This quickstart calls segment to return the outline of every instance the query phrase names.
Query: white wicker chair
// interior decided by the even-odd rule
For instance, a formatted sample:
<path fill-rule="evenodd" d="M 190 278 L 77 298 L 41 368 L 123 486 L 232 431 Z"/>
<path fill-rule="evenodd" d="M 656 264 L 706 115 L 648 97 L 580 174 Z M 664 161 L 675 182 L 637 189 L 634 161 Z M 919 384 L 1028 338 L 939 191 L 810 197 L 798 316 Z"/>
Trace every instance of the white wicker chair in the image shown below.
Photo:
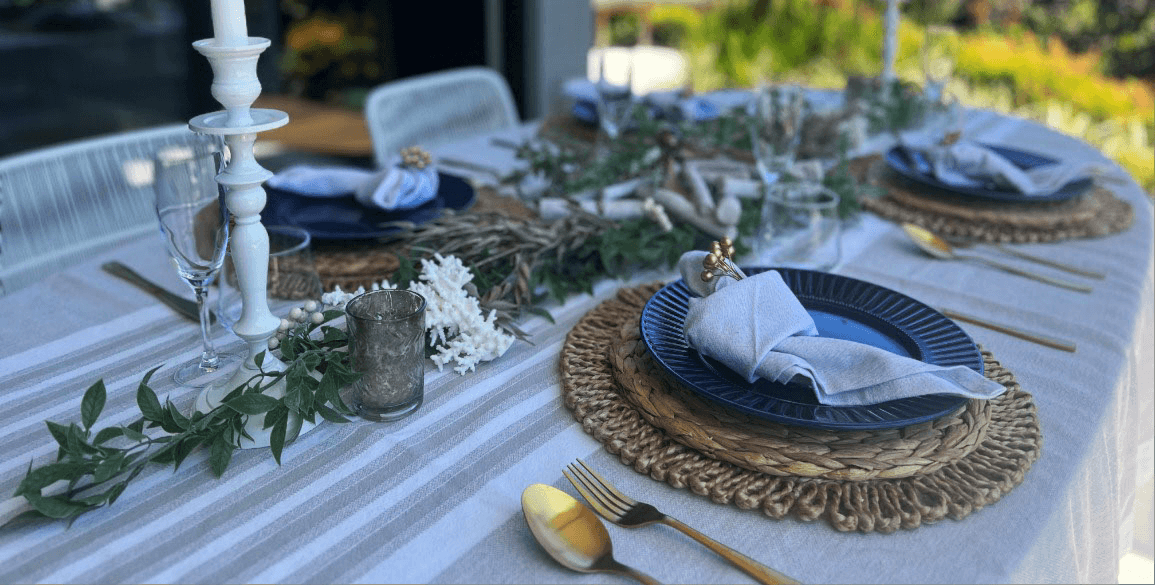
<path fill-rule="evenodd" d="M 387 83 L 376 88 L 369 94 L 365 106 L 366 119 L 373 146 L 377 166 L 382 167 L 403 148 L 415 145 L 426 147 L 463 138 L 473 134 L 510 127 L 519 123 L 519 117 L 508 85 L 503 77 L 493 70 L 482 67 L 469 67 L 422 75 Z"/>
<path fill-rule="evenodd" d="M 122 133 L 64 144 L 0 159 L 0 297 L 103 251 L 158 229 L 151 176 L 151 162 L 155 152 L 162 147 L 209 139 L 192 133 L 185 124 Z"/>

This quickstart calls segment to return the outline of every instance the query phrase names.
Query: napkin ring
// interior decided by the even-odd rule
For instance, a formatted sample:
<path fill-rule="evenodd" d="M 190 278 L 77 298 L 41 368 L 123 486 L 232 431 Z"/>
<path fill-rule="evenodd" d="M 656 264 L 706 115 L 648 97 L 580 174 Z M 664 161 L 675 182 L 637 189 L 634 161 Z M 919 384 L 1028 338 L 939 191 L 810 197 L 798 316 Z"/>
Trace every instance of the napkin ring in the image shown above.
<path fill-rule="evenodd" d="M 417 145 L 400 149 L 401 161 L 401 166 L 421 170 L 432 164 L 432 157 L 430 153 Z"/>
<path fill-rule="evenodd" d="M 735 249 L 730 238 L 725 237 L 720 241 L 712 242 L 711 252 L 703 260 L 703 271 L 700 278 L 705 282 L 709 282 L 718 277 L 727 276 L 740 281 L 743 277 L 734 265 L 732 260 L 735 253 Z"/>

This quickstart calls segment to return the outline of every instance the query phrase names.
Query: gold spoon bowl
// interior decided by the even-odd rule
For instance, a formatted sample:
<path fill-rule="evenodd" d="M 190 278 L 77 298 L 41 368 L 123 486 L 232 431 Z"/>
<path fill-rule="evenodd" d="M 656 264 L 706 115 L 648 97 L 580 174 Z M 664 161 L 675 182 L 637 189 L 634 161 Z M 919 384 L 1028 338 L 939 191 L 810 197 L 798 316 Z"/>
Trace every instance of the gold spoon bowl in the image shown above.
<path fill-rule="evenodd" d="M 562 565 L 579 572 L 607 572 L 628 576 L 648 585 L 661 585 L 657 580 L 617 561 L 612 557 L 612 542 L 606 529 L 594 512 L 563 491 L 543 484 L 533 484 L 526 488 L 522 495 L 523 512 L 531 532 L 547 553 Z"/>

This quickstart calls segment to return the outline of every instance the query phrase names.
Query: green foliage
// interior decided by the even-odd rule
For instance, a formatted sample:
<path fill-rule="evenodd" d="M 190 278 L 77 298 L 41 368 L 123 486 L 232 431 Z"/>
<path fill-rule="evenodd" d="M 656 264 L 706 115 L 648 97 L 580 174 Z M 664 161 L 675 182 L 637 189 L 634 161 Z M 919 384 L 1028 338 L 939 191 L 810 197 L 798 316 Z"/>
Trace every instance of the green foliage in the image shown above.
<path fill-rule="evenodd" d="M 870 10 L 865 3 L 855 2 L 850 10 L 841 10 L 833 6 L 819 6 L 808 0 L 753 1 L 732 2 L 716 5 L 702 16 L 700 26 L 689 33 L 688 50 L 706 57 L 691 59 L 696 90 L 700 91 L 722 87 L 749 87 L 763 81 L 788 79 L 813 66 L 819 61 L 835 63 L 842 74 L 875 74 L 881 62 L 882 26 L 878 18 L 863 18 Z"/>
<path fill-rule="evenodd" d="M 272 428 L 271 451 L 278 464 L 284 447 L 290 416 L 315 423 L 317 414 L 333 422 L 347 422 L 342 413 L 351 414 L 339 397 L 339 390 L 357 379 L 347 360 L 345 332 L 327 325 L 300 324 L 281 342 L 282 355 L 287 362 L 285 371 L 264 371 L 264 352 L 256 360 L 260 373 L 227 394 L 217 408 L 187 417 L 169 400 L 161 401 L 149 383 L 158 366 L 145 374 L 136 389 L 136 402 L 142 416 L 128 425 L 105 427 L 93 436 L 92 431 L 106 403 L 106 388 L 101 379 L 87 389 L 80 403 L 81 424 L 64 425 L 47 420 L 48 430 L 59 446 L 56 462 L 30 468 L 13 495 L 25 497 L 37 513 L 50 518 L 70 518 L 114 502 L 147 464 L 172 465 L 176 470 L 196 448 L 208 448 L 210 470 L 218 477 L 224 473 L 241 438 L 251 438 L 244 428 L 249 417 L 264 415 L 264 428 Z M 57 495 L 44 495 L 41 490 L 61 480 L 68 482 L 66 491 Z M 277 399 L 262 393 L 284 379 L 286 395 Z M 340 311 L 325 312 L 326 322 L 341 315 Z M 145 434 L 145 429 L 160 429 L 163 433 Z M 320 373 L 320 381 L 313 377 L 314 372 Z"/>
<path fill-rule="evenodd" d="M 611 148 L 602 153 L 586 144 L 576 142 L 564 145 L 528 141 L 517 150 L 517 156 L 529 163 L 529 171 L 546 179 L 555 195 L 564 197 L 584 191 L 599 189 L 632 178 L 660 171 L 661 151 L 657 140 L 664 127 L 662 123 L 651 118 L 644 107 L 635 107 L 632 113 L 632 122 L 629 131 L 622 133 Z"/>
<path fill-rule="evenodd" d="M 1026 7 L 1022 15 L 1022 23 L 1040 37 L 1056 37 L 1073 50 L 1079 52 L 1094 50 L 1102 51 L 1104 58 L 1103 69 L 1115 76 L 1135 75 L 1155 80 L 1155 3 L 1150 0 L 1036 0 Z"/>
<path fill-rule="evenodd" d="M 619 46 L 632 46 L 638 42 L 641 29 L 641 23 L 637 15 L 629 12 L 612 15 L 609 21 L 609 44 Z"/>
<path fill-rule="evenodd" d="M 703 235 L 688 226 L 676 225 L 671 232 L 662 232 L 655 223 L 647 219 L 618 221 L 617 226 L 589 239 L 581 246 L 560 258 L 548 256 L 534 272 L 531 283 L 534 287 L 543 286 L 551 297 L 562 303 L 571 294 L 592 292 L 593 283 L 603 278 L 624 275 L 635 269 L 667 267 L 675 265 L 681 254 L 701 244 Z"/>

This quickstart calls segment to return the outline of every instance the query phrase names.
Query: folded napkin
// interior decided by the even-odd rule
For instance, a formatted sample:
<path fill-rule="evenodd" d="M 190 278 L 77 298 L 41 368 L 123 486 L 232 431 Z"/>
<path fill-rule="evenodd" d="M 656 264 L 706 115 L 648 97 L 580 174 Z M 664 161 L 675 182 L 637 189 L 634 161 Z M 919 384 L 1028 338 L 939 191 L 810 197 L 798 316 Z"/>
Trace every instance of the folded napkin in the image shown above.
<path fill-rule="evenodd" d="M 360 204 L 388 211 L 410 209 L 421 206 L 436 197 L 439 186 L 439 176 L 435 165 L 428 165 L 422 169 L 401 166 L 399 157 L 381 171 L 376 172 L 350 167 L 319 167 L 307 165 L 296 165 L 279 172 L 266 183 L 270 187 L 311 197 L 326 198 L 353 195 Z"/>
<path fill-rule="evenodd" d="M 1022 169 L 999 153 L 980 143 L 964 139 L 945 147 L 927 133 L 907 133 L 900 136 L 900 145 L 910 153 L 917 171 L 933 176 L 943 183 L 954 187 L 975 188 L 986 188 L 993 184 L 999 188 L 1008 189 L 1030 196 L 1050 195 L 1071 181 L 1094 174 L 1099 166 L 1092 163 L 1072 164 L 1062 161 L 1056 164 L 1043 165 L 1029 169 Z M 922 155 L 926 159 L 921 161 L 917 155 Z"/>
<path fill-rule="evenodd" d="M 332 167 L 320 167 L 309 165 L 295 165 L 279 172 L 265 183 L 270 187 L 312 197 L 332 197 L 347 196 L 375 175 L 372 171 L 358 168 Z"/>
<path fill-rule="evenodd" d="M 935 366 L 857 342 L 819 337 L 813 320 L 776 271 L 768 271 L 739 280 L 723 277 L 714 280 L 713 292 L 701 298 L 690 299 L 684 330 L 689 345 L 703 354 L 718 360 L 750 382 L 762 378 L 778 383 L 806 383 L 813 388 L 819 403 L 836 406 L 858 406 L 929 394 L 951 394 L 983 399 L 994 398 L 1006 389 L 965 366 Z M 692 290 L 709 291 L 712 283 L 702 283 L 700 277 L 703 252 L 689 252 L 679 264 L 685 280 Z"/>
<path fill-rule="evenodd" d="M 363 205 L 387 210 L 410 209 L 423 205 L 436 197 L 439 186 L 439 176 L 435 165 L 428 165 L 422 169 L 391 164 L 386 168 L 358 187 L 354 194 L 357 201 Z"/>

